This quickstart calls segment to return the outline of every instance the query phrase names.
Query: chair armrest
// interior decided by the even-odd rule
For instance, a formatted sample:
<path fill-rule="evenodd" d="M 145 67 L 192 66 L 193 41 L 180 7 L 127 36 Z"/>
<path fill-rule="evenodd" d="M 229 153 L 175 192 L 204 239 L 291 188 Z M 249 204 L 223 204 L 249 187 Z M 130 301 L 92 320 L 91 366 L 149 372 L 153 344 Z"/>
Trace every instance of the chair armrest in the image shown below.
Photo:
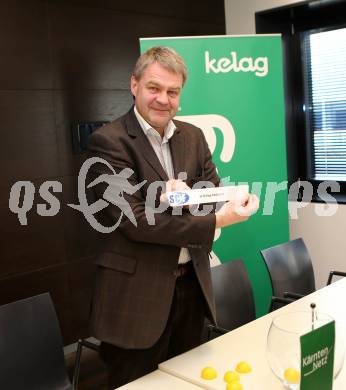
<path fill-rule="evenodd" d="M 327 283 L 327 285 L 330 285 L 332 281 L 332 279 L 334 275 L 339 276 L 341 276 L 346 277 L 346 272 L 344 272 L 332 270 L 333 271 L 330 271 Z"/>
<path fill-rule="evenodd" d="M 290 292 L 284 292 L 283 297 L 286 298 L 291 298 L 295 300 L 298 299 L 302 298 L 304 295 L 302 294 Z"/>
<path fill-rule="evenodd" d="M 274 309 L 274 303 L 280 303 L 284 305 L 291 303 L 295 301 L 295 299 L 283 297 L 280 297 L 272 296 L 270 308 L 270 311 L 273 311 Z"/>
<path fill-rule="evenodd" d="M 211 336 L 213 332 L 218 333 L 220 335 L 224 334 L 230 331 L 216 325 L 210 324 L 207 325 L 208 331 L 208 337 L 207 335 L 208 340 L 211 340 Z"/>
<path fill-rule="evenodd" d="M 84 347 L 86 347 L 93 350 L 97 352 L 99 351 L 99 345 L 96 344 L 87 340 L 86 340 L 82 339 L 84 340 L 79 340 L 78 343 Z"/>

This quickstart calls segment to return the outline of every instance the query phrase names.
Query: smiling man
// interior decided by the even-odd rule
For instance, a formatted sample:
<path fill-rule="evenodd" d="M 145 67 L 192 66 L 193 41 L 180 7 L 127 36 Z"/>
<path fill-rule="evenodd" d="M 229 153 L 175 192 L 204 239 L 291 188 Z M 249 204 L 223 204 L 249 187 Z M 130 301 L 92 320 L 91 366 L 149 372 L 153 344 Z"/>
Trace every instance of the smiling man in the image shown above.
<path fill-rule="evenodd" d="M 136 108 L 145 121 L 163 137 L 165 129 L 170 120 L 174 117 L 179 107 L 179 100 L 183 83 L 185 77 L 181 74 L 176 74 L 166 69 L 161 65 L 157 63 L 152 63 L 141 76 L 134 74 L 131 78 L 131 91 L 136 100 Z"/>
<path fill-rule="evenodd" d="M 89 143 L 90 156 L 103 158 L 109 162 L 116 174 L 129 167 L 134 173 L 129 180 L 133 187 L 145 182 L 135 193 L 123 195 L 130 206 L 138 224 L 134 224 L 126 217 L 114 232 L 103 237 L 101 251 L 96 260 L 97 268 L 91 320 L 92 335 L 101 340 L 100 353 L 109 371 L 109 390 L 118 387 L 157 368 L 160 362 L 195 347 L 200 343 L 205 317 L 215 323 L 215 314 L 208 254 L 211 250 L 215 229 L 244 221 L 258 208 L 258 199 L 249 193 L 235 203 L 226 203 L 220 211 L 203 216 L 194 216 L 185 208 L 179 216 L 168 207 L 164 212 L 155 215 L 155 224 L 149 224 L 146 218 L 145 209 L 148 187 L 155 182 L 166 182 L 164 191 L 188 189 L 198 181 L 208 181 L 217 186 L 219 181 L 203 132 L 195 126 L 172 119 L 178 110 L 181 92 L 187 77 L 187 70 L 181 57 L 172 49 L 165 47 L 155 47 L 150 49 L 138 59 L 131 80 L 131 91 L 135 99 L 135 104 L 128 113 L 93 133 Z M 121 213 L 121 205 L 112 204 L 102 211 L 100 217 L 111 225 L 118 220 Z M 93 166 L 93 176 L 111 174 L 103 164 Z M 96 189 L 96 197 L 102 197 L 104 187 Z M 177 179 L 182 171 L 186 178 L 185 182 Z M 159 204 L 161 192 L 157 193 L 157 200 Z"/>

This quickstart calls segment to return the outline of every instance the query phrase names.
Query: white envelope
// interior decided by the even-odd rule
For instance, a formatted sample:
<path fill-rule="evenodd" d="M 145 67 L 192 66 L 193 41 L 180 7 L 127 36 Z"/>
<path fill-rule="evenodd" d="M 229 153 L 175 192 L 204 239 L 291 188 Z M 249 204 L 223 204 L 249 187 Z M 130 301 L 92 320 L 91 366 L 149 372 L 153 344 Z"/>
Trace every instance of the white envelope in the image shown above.
<path fill-rule="evenodd" d="M 167 198 L 170 206 L 174 207 L 181 206 L 196 204 L 200 204 L 218 202 L 233 201 L 245 195 L 249 192 L 249 185 L 239 185 L 237 186 L 228 186 L 212 188 L 196 189 L 181 191 L 175 191 L 167 192 Z"/>

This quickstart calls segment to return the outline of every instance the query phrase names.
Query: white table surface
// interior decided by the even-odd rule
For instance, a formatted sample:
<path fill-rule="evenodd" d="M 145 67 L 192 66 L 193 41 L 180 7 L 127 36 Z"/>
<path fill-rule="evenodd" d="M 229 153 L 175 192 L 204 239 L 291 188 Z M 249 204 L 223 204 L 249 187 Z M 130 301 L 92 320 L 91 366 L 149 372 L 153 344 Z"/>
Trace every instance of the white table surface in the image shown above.
<path fill-rule="evenodd" d="M 158 370 L 155 371 L 136 380 L 132 382 L 117 389 L 118 390 L 181 390 L 200 390 L 200 388 L 188 382 L 182 380 L 176 377 L 163 372 Z"/>
<path fill-rule="evenodd" d="M 330 314 L 342 327 L 343 337 L 346 341 L 346 306 L 345 302 L 346 294 L 346 277 L 333 284 L 295 302 L 258 319 L 222 336 L 174 358 L 160 364 L 158 369 L 209 390 L 226 390 L 226 384 L 223 380 L 224 373 L 228 370 L 235 370 L 236 364 L 240 361 L 245 361 L 251 364 L 253 369 L 251 373 L 241 375 L 241 382 L 245 390 L 283 390 L 280 380 L 272 372 L 266 360 L 266 341 L 269 328 L 273 317 L 285 312 L 294 312 L 300 310 L 310 310 L 310 303 L 315 302 L 318 310 Z M 218 371 L 218 377 L 211 381 L 201 379 L 200 375 L 202 368 L 207 366 L 212 366 Z M 334 384 L 334 390 L 346 390 L 346 363 Z"/>

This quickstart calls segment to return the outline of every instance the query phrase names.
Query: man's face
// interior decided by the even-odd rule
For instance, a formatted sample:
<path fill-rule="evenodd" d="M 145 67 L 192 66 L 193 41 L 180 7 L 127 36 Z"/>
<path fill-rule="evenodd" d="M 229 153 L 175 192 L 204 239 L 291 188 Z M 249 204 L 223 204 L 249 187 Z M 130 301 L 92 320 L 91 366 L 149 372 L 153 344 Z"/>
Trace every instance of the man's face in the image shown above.
<path fill-rule="evenodd" d="M 181 75 L 169 71 L 157 63 L 152 63 L 146 67 L 139 81 L 133 75 L 131 79 L 131 89 L 132 93 L 135 97 L 135 102 L 137 110 L 148 123 L 162 135 L 167 124 L 175 115 L 178 110 L 181 91 L 182 89 L 183 79 Z"/>

